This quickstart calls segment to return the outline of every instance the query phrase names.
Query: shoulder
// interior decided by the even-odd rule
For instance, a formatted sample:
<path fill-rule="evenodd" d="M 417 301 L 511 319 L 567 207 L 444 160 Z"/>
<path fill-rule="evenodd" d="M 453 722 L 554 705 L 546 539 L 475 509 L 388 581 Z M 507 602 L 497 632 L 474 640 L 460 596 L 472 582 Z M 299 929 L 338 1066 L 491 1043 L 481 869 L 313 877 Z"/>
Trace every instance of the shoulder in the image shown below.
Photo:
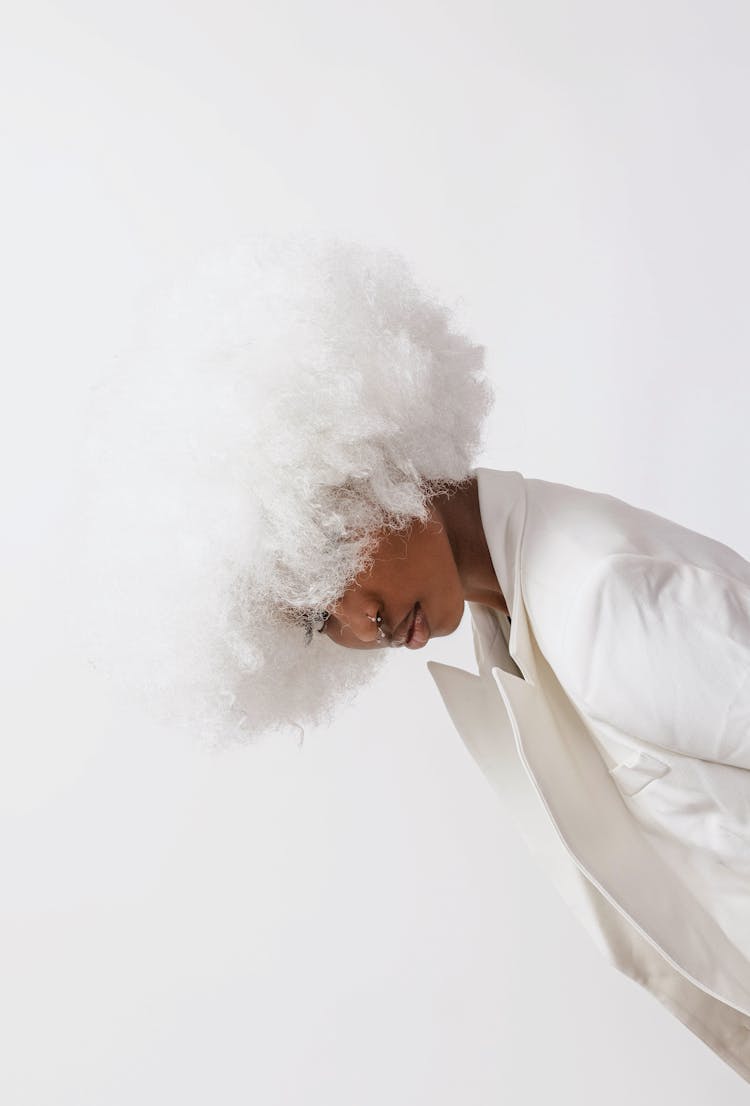
<path fill-rule="evenodd" d="M 750 575 L 742 579 L 709 566 L 661 557 L 621 554 L 607 558 L 592 574 L 570 607 L 557 664 L 565 688 L 590 717 L 615 726 L 619 731 L 686 754 L 742 767 L 750 767 L 750 745 L 747 728 L 750 706 Z"/>
<path fill-rule="evenodd" d="M 525 480 L 526 516 L 519 557 L 521 586 L 525 604 L 535 632 L 543 651 L 556 655 L 562 644 L 562 636 L 572 605 L 593 578 L 605 571 L 612 557 L 628 547 L 630 528 L 624 514 L 629 508 L 621 501 L 604 494 L 538 480 Z"/>
<path fill-rule="evenodd" d="M 750 580 L 750 563 L 735 550 L 719 541 L 653 511 L 610 494 L 536 479 L 526 479 L 524 483 L 527 503 L 527 535 L 530 547 L 545 541 L 572 541 L 589 551 L 591 563 L 620 554 L 627 554 L 668 560 L 678 563 L 685 562 Z"/>
<path fill-rule="evenodd" d="M 619 552 L 608 555 L 595 563 L 576 595 L 574 608 L 579 622 L 586 616 L 606 626 L 614 619 L 610 616 L 637 615 L 643 625 L 676 620 L 680 614 L 696 626 L 720 625 L 728 632 L 734 618 L 750 610 L 750 564 L 737 555 L 737 561 L 731 565 L 705 561 L 700 563 L 674 555 L 662 556 L 647 553 Z"/>
<path fill-rule="evenodd" d="M 535 479 L 525 479 L 526 517 L 520 558 L 528 602 L 533 603 L 534 593 L 563 593 L 569 603 L 579 592 L 609 583 L 612 589 L 625 589 L 635 584 L 642 586 L 645 574 L 657 590 L 666 579 L 684 576 L 683 586 L 688 593 L 693 578 L 697 589 L 715 572 L 750 584 L 750 563 L 730 547 L 658 514 L 608 494 Z"/>

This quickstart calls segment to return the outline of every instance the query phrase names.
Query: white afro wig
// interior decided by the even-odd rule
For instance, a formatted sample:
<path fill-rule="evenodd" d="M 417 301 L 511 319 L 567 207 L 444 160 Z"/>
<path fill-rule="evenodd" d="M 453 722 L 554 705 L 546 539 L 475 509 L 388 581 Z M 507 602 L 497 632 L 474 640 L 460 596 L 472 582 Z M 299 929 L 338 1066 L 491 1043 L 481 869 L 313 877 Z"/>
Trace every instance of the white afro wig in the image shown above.
<path fill-rule="evenodd" d="M 128 697 L 213 745 L 285 728 L 330 722 L 336 707 L 372 678 L 390 651 L 343 649 L 310 629 L 371 560 L 373 537 L 384 525 L 399 529 L 427 516 L 430 499 L 469 479 L 493 396 L 483 370 L 483 350 L 451 328 L 451 311 L 418 288 L 403 260 L 388 251 L 298 237 L 254 237 L 206 263 L 173 294 L 146 349 L 129 356 L 92 390 L 87 441 L 82 561 L 92 617 L 85 625 L 86 656 Z"/>

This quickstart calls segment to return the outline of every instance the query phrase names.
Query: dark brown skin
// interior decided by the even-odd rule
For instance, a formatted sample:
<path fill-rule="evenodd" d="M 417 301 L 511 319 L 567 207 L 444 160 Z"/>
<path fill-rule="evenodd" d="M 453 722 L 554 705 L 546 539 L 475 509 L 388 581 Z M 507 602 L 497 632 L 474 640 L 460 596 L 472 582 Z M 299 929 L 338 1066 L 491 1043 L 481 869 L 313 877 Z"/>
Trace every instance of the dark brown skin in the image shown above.
<path fill-rule="evenodd" d="M 508 614 L 506 602 L 495 574 L 481 521 L 476 477 L 449 493 L 433 500 L 427 523 L 417 521 L 404 531 L 382 530 L 370 571 L 359 575 L 337 603 L 329 607 L 329 617 L 322 631 L 336 644 L 359 649 L 390 647 L 391 638 L 399 639 L 410 622 L 415 602 L 419 603 L 429 625 L 431 637 L 448 635 L 456 630 L 462 618 L 466 601 L 474 601 Z M 382 615 L 380 625 L 386 637 L 380 637 L 375 619 Z"/>

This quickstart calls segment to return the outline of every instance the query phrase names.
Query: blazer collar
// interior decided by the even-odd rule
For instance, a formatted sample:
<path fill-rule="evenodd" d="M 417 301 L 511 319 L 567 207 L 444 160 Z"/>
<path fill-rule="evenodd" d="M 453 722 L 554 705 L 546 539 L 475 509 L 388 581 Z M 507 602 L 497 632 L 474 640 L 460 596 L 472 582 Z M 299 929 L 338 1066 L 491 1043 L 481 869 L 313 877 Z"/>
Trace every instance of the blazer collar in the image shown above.
<path fill-rule="evenodd" d="M 507 619 L 480 604 L 469 603 L 474 629 L 474 645 L 480 672 L 488 671 L 486 657 L 495 656 L 494 663 L 508 671 L 514 671 L 516 664 L 525 680 L 536 685 L 536 666 L 522 593 L 521 572 L 521 547 L 526 525 L 527 503 L 524 477 L 518 471 L 503 471 L 480 467 L 476 470 L 480 515 L 494 569 L 510 613 L 510 632 L 508 637 L 497 637 L 498 624 L 507 624 Z M 512 668 L 507 667 L 510 657 L 515 663 Z"/>

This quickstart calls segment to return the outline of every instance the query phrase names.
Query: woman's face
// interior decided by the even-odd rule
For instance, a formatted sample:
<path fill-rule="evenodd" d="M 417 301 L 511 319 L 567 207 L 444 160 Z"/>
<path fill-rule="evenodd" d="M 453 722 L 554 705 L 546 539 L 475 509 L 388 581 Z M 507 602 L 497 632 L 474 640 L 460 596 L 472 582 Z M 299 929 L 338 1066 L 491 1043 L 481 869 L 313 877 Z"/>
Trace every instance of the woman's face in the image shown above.
<path fill-rule="evenodd" d="M 370 570 L 360 574 L 337 603 L 329 607 L 329 616 L 322 631 L 336 644 L 351 648 L 366 649 L 404 645 L 408 648 L 421 648 L 431 637 L 451 634 L 459 626 L 464 610 L 464 592 L 442 514 L 434 504 L 427 522 L 414 521 L 408 529 L 397 532 L 387 530 L 381 531 Z"/>

